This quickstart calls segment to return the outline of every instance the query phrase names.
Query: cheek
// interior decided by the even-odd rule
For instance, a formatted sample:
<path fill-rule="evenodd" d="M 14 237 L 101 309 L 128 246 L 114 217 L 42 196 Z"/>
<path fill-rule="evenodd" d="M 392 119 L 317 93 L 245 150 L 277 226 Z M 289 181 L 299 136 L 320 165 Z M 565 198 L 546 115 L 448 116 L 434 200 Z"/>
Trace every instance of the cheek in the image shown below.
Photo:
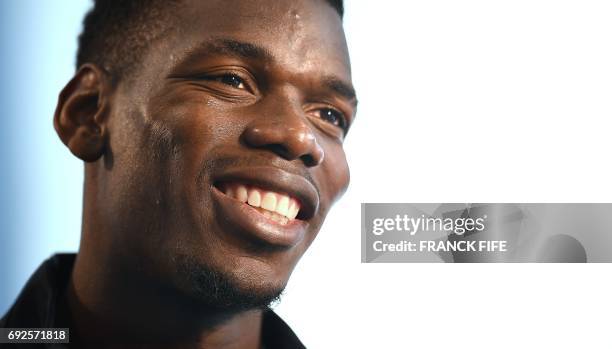
<path fill-rule="evenodd" d="M 127 205 L 138 206 L 143 211 L 156 212 L 156 219 L 147 218 L 152 221 L 173 220 L 183 220 L 189 212 L 186 208 L 193 199 L 188 196 L 200 198 L 202 193 L 196 193 L 197 179 L 212 148 L 224 134 L 222 121 L 211 112 L 205 101 L 197 103 L 194 98 L 188 99 L 169 94 L 159 95 L 149 99 L 145 105 L 130 105 L 115 118 L 110 138 L 113 155 L 113 182 L 107 186 Z"/>
<path fill-rule="evenodd" d="M 208 98 L 201 93 L 192 93 L 179 89 L 178 93 L 173 93 L 160 98 L 149 108 L 151 121 L 157 128 L 161 129 L 166 138 L 164 147 L 171 150 L 173 156 L 178 163 L 182 176 L 193 176 L 199 174 L 207 159 L 213 158 L 219 147 L 233 143 L 237 143 L 235 135 L 239 130 L 235 122 L 228 122 L 234 119 L 227 111 L 219 107 L 215 101 Z"/>
<path fill-rule="evenodd" d="M 335 201 L 339 199 L 346 190 L 350 181 L 350 172 L 342 145 L 338 143 L 329 141 L 323 144 L 325 151 L 325 157 L 323 162 L 320 166 L 321 175 L 317 177 L 322 198 L 321 203 L 326 205 L 327 211 Z"/>
<path fill-rule="evenodd" d="M 223 130 L 223 126 L 214 115 L 210 115 L 205 104 L 184 102 L 178 101 L 175 103 L 169 103 L 160 108 L 155 111 L 155 115 L 151 117 L 155 126 L 163 130 L 176 150 L 190 150 L 197 146 L 201 147 L 205 143 L 213 143 L 215 137 L 219 134 L 219 130 Z"/>

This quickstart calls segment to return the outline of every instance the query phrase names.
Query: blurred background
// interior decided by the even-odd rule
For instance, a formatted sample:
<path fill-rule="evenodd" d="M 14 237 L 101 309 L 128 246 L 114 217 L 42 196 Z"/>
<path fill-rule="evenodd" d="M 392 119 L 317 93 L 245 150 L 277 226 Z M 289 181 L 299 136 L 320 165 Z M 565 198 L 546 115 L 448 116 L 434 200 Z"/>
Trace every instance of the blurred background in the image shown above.
<path fill-rule="evenodd" d="M 610 348 L 609 324 L 612 319 L 610 264 L 565 265 L 510 265 L 360 264 L 360 202 L 609 202 L 612 197 L 610 149 L 612 110 L 612 5 L 609 1 L 480 0 L 382 1 L 346 0 L 345 26 L 360 103 L 358 118 L 345 143 L 352 174 L 351 187 L 332 212 L 320 234 L 295 271 L 278 310 L 309 348 L 403 348 L 410 345 L 419 348 Z M 72 156 L 56 136 L 51 122 L 58 93 L 74 72 L 76 40 L 89 0 L 18 0 L 0 2 L 1 49 L 0 128 L 2 158 L 0 212 L 0 313 L 4 314 L 36 267 L 55 252 L 78 250 L 83 178 L 82 163 Z"/>
<path fill-rule="evenodd" d="M 0 104 L 2 108 L 0 140 L 3 163 L 0 182 L 2 192 L 0 218 L 3 225 L 0 237 L 0 313 L 5 313 L 28 278 L 42 261 L 58 251 L 76 251 L 79 244 L 83 178 L 83 165 L 64 146 L 55 133 L 52 120 L 59 92 L 74 73 L 75 58 L 82 17 L 91 4 L 85 0 L 68 1 L 26 0 L 26 1 L 0 1 L 0 29 L 2 54 L 0 58 L 0 70 L 2 78 L 0 89 Z"/>

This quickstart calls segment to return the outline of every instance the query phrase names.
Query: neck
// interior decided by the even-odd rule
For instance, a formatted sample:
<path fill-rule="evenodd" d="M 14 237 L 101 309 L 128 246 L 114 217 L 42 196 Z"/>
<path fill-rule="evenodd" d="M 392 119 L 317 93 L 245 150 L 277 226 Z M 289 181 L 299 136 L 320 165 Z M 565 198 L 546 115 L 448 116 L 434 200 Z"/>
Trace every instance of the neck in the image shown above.
<path fill-rule="evenodd" d="M 91 348 L 137 348 L 141 347 L 188 348 L 259 348 L 263 312 L 261 309 L 244 311 L 228 311 L 204 306 L 164 287 L 150 282 L 142 275 L 126 275 L 121 272 L 121 268 L 115 268 L 112 261 L 104 261 L 98 258 L 90 258 L 84 253 L 79 252 L 66 293 L 66 297 L 72 321 L 71 341 L 76 342 L 78 347 Z"/>

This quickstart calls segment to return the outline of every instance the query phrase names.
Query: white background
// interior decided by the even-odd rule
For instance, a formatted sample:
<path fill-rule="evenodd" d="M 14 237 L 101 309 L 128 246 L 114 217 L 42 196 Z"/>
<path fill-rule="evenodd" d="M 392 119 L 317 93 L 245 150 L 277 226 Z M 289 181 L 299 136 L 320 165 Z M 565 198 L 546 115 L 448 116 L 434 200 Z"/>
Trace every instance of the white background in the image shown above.
<path fill-rule="evenodd" d="M 612 197 L 612 137 L 612 3 L 608 1 L 438 1 L 347 1 L 345 23 L 356 87 L 360 98 L 358 118 L 345 143 L 352 171 L 351 188 L 330 215 L 323 230 L 294 273 L 279 311 L 310 348 L 612 348 L 612 266 L 604 264 L 570 265 L 505 264 L 501 265 L 360 264 L 360 202 L 609 202 Z"/>
<path fill-rule="evenodd" d="M 610 120 L 612 116 L 612 4 L 608 1 L 545 1 L 541 0 L 485 1 L 383 1 L 347 0 L 345 24 L 360 101 L 358 118 L 345 144 L 352 172 L 352 186 L 332 212 L 320 234 L 295 271 L 278 311 L 310 348 L 611 348 L 612 294 L 611 265 L 523 265 L 360 264 L 360 202 L 608 202 L 612 196 Z M 5 310 L 37 265 L 55 251 L 75 251 L 78 245 L 83 168 L 58 141 L 50 124 L 57 94 L 72 73 L 76 34 L 88 1 L 31 1 L 15 2 L 3 18 L 3 34 L 12 37 L 14 46 L 6 48 L 18 65 L 8 65 L 4 89 L 10 104 L 18 108 L 10 127 L 10 148 L 29 152 L 12 167 L 20 182 L 10 203 L 17 238 L 2 246 L 3 281 L 1 305 Z"/>

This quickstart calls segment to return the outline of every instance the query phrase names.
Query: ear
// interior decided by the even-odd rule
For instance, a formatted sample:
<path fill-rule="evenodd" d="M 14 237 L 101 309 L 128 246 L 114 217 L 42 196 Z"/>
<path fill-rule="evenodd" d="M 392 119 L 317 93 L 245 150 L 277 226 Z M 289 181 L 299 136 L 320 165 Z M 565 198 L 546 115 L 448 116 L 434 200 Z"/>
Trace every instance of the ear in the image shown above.
<path fill-rule="evenodd" d="M 61 140 L 75 156 L 87 162 L 97 161 L 105 152 L 107 131 L 106 123 L 109 106 L 109 94 L 111 89 L 110 80 L 107 74 L 97 66 L 90 64 L 82 65 L 75 75 L 60 93 L 54 117 L 54 127 Z"/>

